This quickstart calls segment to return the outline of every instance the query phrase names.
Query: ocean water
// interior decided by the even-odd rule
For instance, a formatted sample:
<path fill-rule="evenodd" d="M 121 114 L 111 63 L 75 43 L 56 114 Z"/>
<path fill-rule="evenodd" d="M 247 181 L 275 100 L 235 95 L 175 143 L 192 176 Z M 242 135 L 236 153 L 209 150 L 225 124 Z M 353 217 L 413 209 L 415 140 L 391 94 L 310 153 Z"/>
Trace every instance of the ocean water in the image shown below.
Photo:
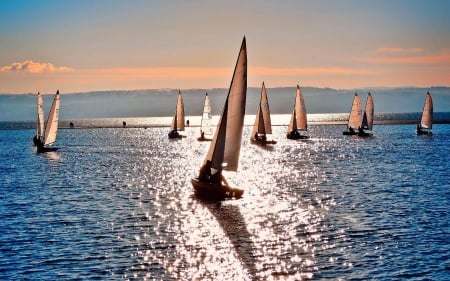
<path fill-rule="evenodd" d="M 203 202 L 194 197 L 190 179 L 196 175 L 209 146 L 207 142 L 197 142 L 198 128 L 192 127 L 185 130 L 186 139 L 172 140 L 167 139 L 168 128 L 98 128 L 60 129 L 56 145 L 60 149 L 54 153 L 36 154 L 31 141 L 34 129 L 0 130 L 0 280 L 123 280 L 345 280 L 448 280 L 450 276 L 450 124 L 434 125 L 432 137 L 416 136 L 414 125 L 377 125 L 373 132 L 376 137 L 364 139 L 343 136 L 344 125 L 311 125 L 308 133 L 312 139 L 305 141 L 292 141 L 285 139 L 286 126 L 275 126 L 273 137 L 279 142 L 271 149 L 249 144 L 250 126 L 245 126 L 239 171 L 225 174 L 229 182 L 246 190 L 242 199 L 219 202 Z"/>

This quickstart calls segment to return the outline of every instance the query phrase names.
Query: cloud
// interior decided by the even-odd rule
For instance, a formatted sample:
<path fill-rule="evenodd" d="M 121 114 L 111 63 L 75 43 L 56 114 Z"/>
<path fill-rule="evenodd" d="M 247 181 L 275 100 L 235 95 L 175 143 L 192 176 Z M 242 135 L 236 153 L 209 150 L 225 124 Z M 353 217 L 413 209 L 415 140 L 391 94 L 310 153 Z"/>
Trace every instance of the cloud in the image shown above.
<path fill-rule="evenodd" d="M 428 65 L 446 64 L 450 64 L 450 54 L 443 54 L 439 55 L 419 56 L 395 57 L 383 57 L 363 58 L 358 61 L 377 64 L 418 64 L 423 65 L 430 64 Z"/>
<path fill-rule="evenodd" d="M 334 67 L 315 67 L 293 68 L 281 68 L 259 67 L 255 67 L 253 70 L 255 74 L 264 75 L 271 75 L 275 76 L 286 75 L 292 76 L 301 75 L 365 75 L 373 73 L 372 71 L 365 69 L 350 68 Z"/>
<path fill-rule="evenodd" d="M 26 61 L 22 62 L 15 62 L 13 63 L 8 66 L 4 66 L 0 68 L 0 72 L 23 72 L 34 73 L 39 74 L 37 73 L 52 72 L 66 72 L 73 71 L 73 69 L 68 67 L 57 67 L 51 63 L 44 63 L 29 61 Z"/>
<path fill-rule="evenodd" d="M 390 47 L 382 47 L 375 50 L 375 53 L 382 54 L 390 54 L 394 53 L 397 54 L 402 53 L 404 54 L 419 53 L 423 52 L 423 49 L 419 48 L 408 48 Z"/>

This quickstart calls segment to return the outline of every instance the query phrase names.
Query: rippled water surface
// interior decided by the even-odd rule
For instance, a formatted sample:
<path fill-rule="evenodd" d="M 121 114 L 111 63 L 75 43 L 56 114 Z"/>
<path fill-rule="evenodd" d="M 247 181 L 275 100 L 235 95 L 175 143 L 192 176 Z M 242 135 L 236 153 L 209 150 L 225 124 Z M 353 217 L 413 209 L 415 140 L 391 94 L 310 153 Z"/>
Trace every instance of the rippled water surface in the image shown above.
<path fill-rule="evenodd" d="M 341 136 L 345 126 L 319 125 L 310 128 L 308 141 L 290 141 L 285 139 L 285 127 L 274 127 L 274 138 L 279 142 L 270 149 L 251 145 L 248 140 L 251 128 L 245 126 L 239 172 L 225 174 L 229 182 L 246 190 L 243 199 L 220 202 L 202 202 L 194 197 L 190 179 L 196 175 L 210 143 L 196 141 L 199 128 L 188 128 L 183 140 L 167 140 L 168 128 L 109 128 L 60 130 L 57 143 L 58 152 L 37 155 L 32 146 L 33 130 L 1 130 L 0 138 L 0 280 L 123 279 L 208 280 L 334 280 L 338 279 L 413 280 L 443 280 L 449 278 L 450 266 L 450 172 L 450 125 L 435 125 L 432 138 L 416 136 L 413 125 L 376 125 L 374 138 L 362 139 Z"/>

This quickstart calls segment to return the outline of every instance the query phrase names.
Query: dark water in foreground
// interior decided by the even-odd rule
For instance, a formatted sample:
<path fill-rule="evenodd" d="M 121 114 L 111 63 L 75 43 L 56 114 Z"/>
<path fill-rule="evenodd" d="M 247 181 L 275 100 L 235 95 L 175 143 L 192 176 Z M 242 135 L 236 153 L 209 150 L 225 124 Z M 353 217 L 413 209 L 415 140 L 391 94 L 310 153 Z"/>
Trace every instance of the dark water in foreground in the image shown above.
<path fill-rule="evenodd" d="M 375 138 L 361 139 L 342 136 L 343 125 L 310 126 L 311 141 L 297 142 L 284 139 L 285 127 L 274 127 L 274 138 L 279 141 L 272 150 L 250 145 L 248 139 L 251 127 L 245 127 L 239 172 L 226 174 L 229 181 L 245 189 L 243 199 L 218 203 L 204 203 L 194 197 L 189 179 L 196 174 L 210 143 L 196 142 L 198 128 L 187 129 L 184 140 L 172 141 L 167 140 L 167 128 L 116 128 L 60 130 L 56 153 L 36 154 L 31 145 L 32 130 L 0 130 L 0 280 L 130 279 L 199 280 L 368 280 L 445 280 L 450 278 L 450 175 L 450 125 L 434 125 L 432 137 L 415 136 L 414 125 L 379 125 L 374 129 Z"/>

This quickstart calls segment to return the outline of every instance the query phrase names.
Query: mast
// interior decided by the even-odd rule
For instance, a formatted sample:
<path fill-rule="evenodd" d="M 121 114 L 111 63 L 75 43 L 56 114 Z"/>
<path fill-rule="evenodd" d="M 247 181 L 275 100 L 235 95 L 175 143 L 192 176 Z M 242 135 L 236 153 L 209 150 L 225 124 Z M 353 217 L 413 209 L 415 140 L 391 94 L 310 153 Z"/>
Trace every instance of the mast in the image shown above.
<path fill-rule="evenodd" d="M 363 117 L 362 110 L 362 104 L 360 99 L 357 93 L 355 93 L 355 94 L 350 112 L 350 114 L 348 122 L 348 127 L 350 128 L 357 129 L 362 126 Z"/>
<path fill-rule="evenodd" d="M 39 91 L 37 94 L 38 103 L 37 101 L 37 137 L 40 138 L 44 136 L 44 117 L 43 98 Z"/>
<path fill-rule="evenodd" d="M 59 90 L 58 90 L 53 100 L 47 121 L 45 128 L 45 132 L 43 145 L 48 145 L 54 143 L 56 140 L 57 133 L 58 127 L 59 117 L 60 99 Z"/>
<path fill-rule="evenodd" d="M 234 71 L 229 90 L 221 116 L 217 128 L 205 159 L 205 162 L 210 159 L 213 168 L 231 171 L 237 171 L 241 144 L 243 127 L 245 112 L 246 95 L 247 87 L 247 60 L 246 41 L 244 36 Z"/>
<path fill-rule="evenodd" d="M 433 115 L 433 104 L 431 94 L 428 92 L 427 92 L 424 105 L 420 123 L 421 128 L 432 129 Z"/>
<path fill-rule="evenodd" d="M 307 131 L 307 119 L 306 108 L 301 88 L 297 84 L 296 101 L 296 109 L 297 125 L 297 129 L 301 131 Z"/>

